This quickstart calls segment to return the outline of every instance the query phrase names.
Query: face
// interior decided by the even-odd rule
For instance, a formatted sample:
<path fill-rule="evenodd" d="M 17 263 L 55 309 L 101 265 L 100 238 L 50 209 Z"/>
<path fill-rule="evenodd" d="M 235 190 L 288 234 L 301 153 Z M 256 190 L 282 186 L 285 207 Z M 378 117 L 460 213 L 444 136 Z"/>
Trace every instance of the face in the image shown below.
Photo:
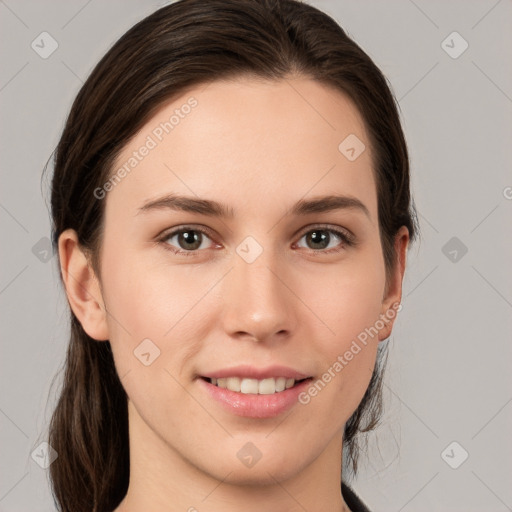
<path fill-rule="evenodd" d="M 131 444 L 143 445 L 160 461 L 176 459 L 220 480 L 228 477 L 233 482 L 266 481 L 271 474 L 286 478 L 323 459 L 338 463 L 343 428 L 364 395 L 374 367 L 378 342 L 389 335 L 381 320 L 398 298 L 386 294 L 385 270 L 377 216 L 377 195 L 368 136 L 358 111 L 343 94 L 306 78 L 269 82 L 243 78 L 194 88 L 163 107 L 124 148 L 114 167 L 119 179 L 106 185 L 105 225 L 101 251 L 102 299 L 108 312 L 105 319 L 118 373 L 129 398 Z"/>

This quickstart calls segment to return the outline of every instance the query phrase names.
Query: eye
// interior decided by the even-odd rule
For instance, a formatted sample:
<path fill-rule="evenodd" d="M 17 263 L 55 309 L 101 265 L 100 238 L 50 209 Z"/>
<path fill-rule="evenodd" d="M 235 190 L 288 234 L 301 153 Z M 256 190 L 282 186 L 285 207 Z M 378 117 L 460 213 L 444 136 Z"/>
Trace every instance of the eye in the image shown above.
<path fill-rule="evenodd" d="M 340 230 L 323 226 L 319 226 L 311 229 L 302 235 L 301 240 L 305 239 L 308 248 L 316 252 L 320 251 L 324 253 L 338 252 L 347 247 L 355 245 L 354 237 L 350 233 Z"/>
<path fill-rule="evenodd" d="M 187 256 L 194 256 L 201 250 L 217 247 L 220 245 L 214 243 L 208 229 L 196 227 L 185 226 L 164 234 L 158 241 L 164 244 L 164 247 L 176 254 Z M 342 251 L 345 248 L 356 245 L 355 238 L 350 232 L 326 226 L 318 226 L 305 232 L 304 232 L 296 246 L 301 247 L 300 240 L 305 239 L 307 246 L 305 247 L 313 252 L 325 254 Z"/>
<path fill-rule="evenodd" d="M 165 234 L 161 237 L 159 241 L 164 243 L 165 247 L 178 254 L 188 255 L 192 255 L 199 250 L 207 249 L 210 248 L 207 241 L 213 242 L 212 241 L 206 229 L 194 227 L 184 227 Z M 174 242 L 171 241 L 175 238 Z"/>

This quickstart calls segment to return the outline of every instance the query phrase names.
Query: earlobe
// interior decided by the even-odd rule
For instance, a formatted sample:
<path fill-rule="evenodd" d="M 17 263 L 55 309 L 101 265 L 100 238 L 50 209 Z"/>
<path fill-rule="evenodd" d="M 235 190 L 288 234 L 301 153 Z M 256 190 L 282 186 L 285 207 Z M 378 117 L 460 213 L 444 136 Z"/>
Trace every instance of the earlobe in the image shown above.
<path fill-rule="evenodd" d="M 395 237 L 395 247 L 396 261 L 392 279 L 387 288 L 387 292 L 383 300 L 381 314 L 381 318 L 385 326 L 379 332 L 379 342 L 387 339 L 391 334 L 394 322 L 397 315 L 402 296 L 402 284 L 406 266 L 407 254 L 407 250 L 409 242 L 409 232 L 406 226 L 402 226 Z"/>
<path fill-rule="evenodd" d="M 58 246 L 61 272 L 69 304 L 85 332 L 92 338 L 98 341 L 104 341 L 109 339 L 105 308 L 101 291 L 98 280 L 87 258 L 79 244 L 76 232 L 71 228 L 61 233 L 59 237 Z"/>

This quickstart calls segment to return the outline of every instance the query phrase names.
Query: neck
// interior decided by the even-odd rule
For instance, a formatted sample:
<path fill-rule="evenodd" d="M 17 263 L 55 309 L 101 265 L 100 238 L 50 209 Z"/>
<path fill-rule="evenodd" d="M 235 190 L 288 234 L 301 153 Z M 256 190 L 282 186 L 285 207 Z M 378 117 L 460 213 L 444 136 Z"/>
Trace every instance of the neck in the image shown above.
<path fill-rule="evenodd" d="M 184 458 L 172 447 L 162 439 L 142 420 L 129 400 L 130 466 L 130 479 L 128 491 L 123 501 L 115 512 L 135 512 L 139 510 L 151 510 L 157 512 L 201 512 L 205 510 L 212 512 L 259 512 L 264 509 L 279 512 L 314 512 L 319 511 L 350 512 L 341 495 L 341 460 L 342 450 L 341 433 L 331 442 L 317 459 L 288 478 L 282 479 L 279 475 L 266 472 L 266 476 L 255 481 L 233 481 L 231 473 L 226 474 L 223 479 L 216 478 Z"/>

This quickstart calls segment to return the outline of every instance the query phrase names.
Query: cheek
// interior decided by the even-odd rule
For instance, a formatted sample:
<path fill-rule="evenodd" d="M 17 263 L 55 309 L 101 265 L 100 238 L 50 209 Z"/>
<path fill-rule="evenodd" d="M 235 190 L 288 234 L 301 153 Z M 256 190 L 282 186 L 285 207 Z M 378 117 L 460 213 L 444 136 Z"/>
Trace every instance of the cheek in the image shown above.
<path fill-rule="evenodd" d="M 194 321 L 201 310 L 198 303 L 207 290 L 207 284 L 202 285 L 204 289 L 190 286 L 192 277 L 174 268 L 159 268 L 140 257 L 131 258 L 126 254 L 122 261 L 110 261 L 105 258 L 105 269 L 110 268 L 110 273 L 104 272 L 105 303 L 109 312 L 108 319 L 110 338 L 116 369 L 126 393 L 142 417 L 148 419 L 157 411 L 163 422 L 171 428 L 181 415 L 171 414 L 186 403 L 179 383 L 185 380 L 183 363 L 199 350 L 204 337 L 201 333 L 205 326 L 200 322 Z"/>
<path fill-rule="evenodd" d="M 361 253 L 358 258 L 349 260 L 335 271 L 324 275 L 319 274 L 316 279 L 317 287 L 304 283 L 303 293 L 323 321 L 317 332 L 317 352 L 322 357 L 322 373 L 318 384 L 312 393 L 322 393 L 324 406 L 328 408 L 343 401 L 343 407 L 338 408 L 343 423 L 356 408 L 368 386 L 374 368 L 378 345 L 379 324 L 385 280 L 384 262 L 380 252 Z M 323 388 L 330 388 L 324 393 Z"/>
<path fill-rule="evenodd" d="M 314 278 L 303 282 L 302 296 L 307 297 L 308 304 L 312 304 L 318 316 L 322 320 L 331 336 L 323 336 L 322 339 L 327 340 L 328 346 L 327 352 L 332 356 L 336 356 L 347 349 L 352 340 L 365 337 L 366 332 L 369 339 L 377 339 L 375 331 L 370 328 L 375 325 L 380 316 L 385 283 L 384 261 L 378 252 L 372 255 L 362 253 L 357 257 L 342 263 L 339 267 L 331 271 L 322 270 Z M 368 335 L 370 329 L 372 336 Z"/>
<path fill-rule="evenodd" d="M 106 256 L 103 261 L 104 300 L 109 314 L 107 318 L 111 342 L 120 375 L 141 363 L 136 358 L 140 345 L 143 341 L 150 350 L 159 355 L 154 364 L 159 367 L 172 369 L 173 373 L 180 371 L 177 363 L 185 359 L 199 349 L 197 345 L 205 338 L 209 325 L 203 299 L 211 287 L 211 279 L 197 279 L 201 274 L 188 265 L 171 266 L 161 262 L 156 263 L 142 254 L 132 254 L 128 249 L 123 251 L 124 257 L 119 259 Z M 109 254 L 119 254 L 111 250 Z"/>
<path fill-rule="evenodd" d="M 327 294 L 331 300 L 324 296 L 325 302 L 322 306 L 322 319 L 329 327 L 329 332 L 323 327 L 316 332 L 324 334 L 317 337 L 315 354 L 321 361 L 319 374 L 302 396 L 301 403 L 310 404 L 315 415 L 330 419 L 335 428 L 342 428 L 357 408 L 367 389 L 374 369 L 378 345 L 378 330 L 371 329 L 379 318 L 380 308 L 380 287 L 371 282 L 366 287 L 354 277 L 333 282 Z"/>

